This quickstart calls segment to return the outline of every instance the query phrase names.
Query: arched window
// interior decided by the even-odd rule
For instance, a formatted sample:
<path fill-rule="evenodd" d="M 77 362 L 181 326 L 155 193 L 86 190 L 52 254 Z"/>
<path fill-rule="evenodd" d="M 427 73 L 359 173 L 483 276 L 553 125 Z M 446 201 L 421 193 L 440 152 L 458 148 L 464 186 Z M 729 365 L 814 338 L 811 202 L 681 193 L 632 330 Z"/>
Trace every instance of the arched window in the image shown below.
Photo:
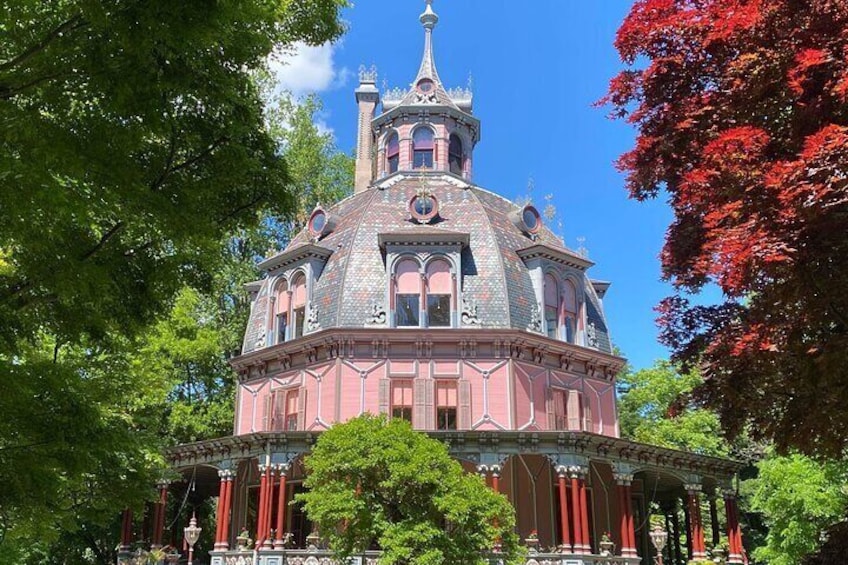
<path fill-rule="evenodd" d="M 559 286 L 555 277 L 550 274 L 546 274 L 544 281 L 544 312 L 547 336 L 551 338 L 557 338 L 559 327 Z"/>
<path fill-rule="evenodd" d="M 463 151 L 461 139 L 457 135 L 452 134 L 449 140 L 449 168 L 450 172 L 459 175 L 463 175 Z"/>
<path fill-rule="evenodd" d="M 304 335 L 305 322 L 306 314 L 305 315 L 306 301 L 306 281 L 304 275 L 299 273 L 294 280 L 292 286 L 292 314 L 290 322 L 292 327 L 292 338 L 298 338 Z"/>
<path fill-rule="evenodd" d="M 434 165 L 434 135 L 432 130 L 426 127 L 419 127 L 413 133 L 413 169 L 432 169 Z"/>
<path fill-rule="evenodd" d="M 399 168 L 399 139 L 397 133 L 392 133 L 389 137 L 386 143 L 386 151 L 387 171 L 389 174 L 397 172 Z"/>
<path fill-rule="evenodd" d="M 427 315 L 429 327 L 452 327 L 451 319 L 452 285 L 450 266 L 447 261 L 439 259 L 429 263 L 426 270 L 427 280 Z"/>
<path fill-rule="evenodd" d="M 410 259 L 404 259 L 397 264 L 395 279 L 395 313 L 396 319 L 394 324 L 398 327 L 416 327 L 420 326 L 421 294 L 421 280 L 418 263 Z"/>
<path fill-rule="evenodd" d="M 287 333 L 290 302 L 290 295 L 287 282 L 284 280 L 277 285 L 274 308 L 275 312 L 273 334 L 274 338 L 272 342 L 276 344 L 283 343 L 287 338 Z"/>
<path fill-rule="evenodd" d="M 578 311 L 577 294 L 575 286 L 571 281 L 565 280 L 563 287 L 563 304 L 565 332 L 566 334 L 564 337 L 565 341 L 571 343 L 575 342 L 578 325 Z"/>

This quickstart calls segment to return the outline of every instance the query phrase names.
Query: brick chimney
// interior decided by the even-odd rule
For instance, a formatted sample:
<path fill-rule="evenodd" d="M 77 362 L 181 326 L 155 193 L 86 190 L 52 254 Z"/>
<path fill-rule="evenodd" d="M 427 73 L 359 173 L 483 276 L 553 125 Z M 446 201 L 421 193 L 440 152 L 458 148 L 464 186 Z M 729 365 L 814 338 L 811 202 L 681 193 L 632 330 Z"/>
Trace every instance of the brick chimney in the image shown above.
<path fill-rule="evenodd" d="M 361 66 L 359 74 L 359 85 L 355 92 L 358 109 L 358 129 L 355 168 L 354 193 L 365 191 L 371 184 L 374 178 L 374 153 L 373 149 L 374 139 L 371 125 L 380 96 L 379 91 L 376 86 L 377 73 L 375 66 L 368 70 Z"/>

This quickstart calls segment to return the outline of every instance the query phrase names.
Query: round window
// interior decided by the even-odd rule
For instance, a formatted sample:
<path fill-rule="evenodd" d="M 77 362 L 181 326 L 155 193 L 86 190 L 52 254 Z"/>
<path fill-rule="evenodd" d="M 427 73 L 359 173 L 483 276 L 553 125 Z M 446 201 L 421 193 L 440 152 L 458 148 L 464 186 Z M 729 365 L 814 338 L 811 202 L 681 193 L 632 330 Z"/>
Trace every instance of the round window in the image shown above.
<path fill-rule="evenodd" d="M 320 209 L 316 209 L 313 213 L 309 221 L 308 227 L 313 236 L 317 237 L 322 235 L 327 226 L 327 217 L 325 212 Z"/>
<path fill-rule="evenodd" d="M 526 230 L 530 233 L 536 233 L 541 226 L 541 219 L 537 210 L 532 206 L 527 205 L 522 211 L 522 221 Z"/>
<path fill-rule="evenodd" d="M 417 221 L 430 221 L 438 212 L 438 203 L 435 197 L 428 193 L 416 195 L 410 202 L 410 213 Z"/>
<path fill-rule="evenodd" d="M 423 79 L 417 83 L 417 89 L 421 92 L 427 94 L 431 92 L 434 88 L 434 84 L 432 80 L 428 79 Z"/>

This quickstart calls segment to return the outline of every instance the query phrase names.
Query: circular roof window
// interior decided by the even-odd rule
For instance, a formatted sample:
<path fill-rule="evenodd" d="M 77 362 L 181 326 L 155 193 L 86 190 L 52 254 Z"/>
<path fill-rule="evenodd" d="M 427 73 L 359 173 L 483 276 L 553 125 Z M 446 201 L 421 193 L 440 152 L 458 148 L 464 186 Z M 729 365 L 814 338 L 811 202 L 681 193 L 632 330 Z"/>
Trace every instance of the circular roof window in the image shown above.
<path fill-rule="evenodd" d="M 409 207 L 412 217 L 419 222 L 428 222 L 434 218 L 438 213 L 438 201 L 431 193 L 419 193 L 411 199 Z"/>
<path fill-rule="evenodd" d="M 541 227 L 542 223 L 540 215 L 536 208 L 530 205 L 526 205 L 521 212 L 521 222 L 522 220 L 524 230 L 531 234 L 537 233 Z"/>
<path fill-rule="evenodd" d="M 434 89 L 434 83 L 431 79 L 424 78 L 417 83 L 416 87 L 418 91 L 422 93 L 427 94 L 431 93 Z"/>
<path fill-rule="evenodd" d="M 308 229 L 313 237 L 317 238 L 325 234 L 328 230 L 328 220 L 326 212 L 320 208 L 316 208 L 310 217 L 308 224 Z"/>

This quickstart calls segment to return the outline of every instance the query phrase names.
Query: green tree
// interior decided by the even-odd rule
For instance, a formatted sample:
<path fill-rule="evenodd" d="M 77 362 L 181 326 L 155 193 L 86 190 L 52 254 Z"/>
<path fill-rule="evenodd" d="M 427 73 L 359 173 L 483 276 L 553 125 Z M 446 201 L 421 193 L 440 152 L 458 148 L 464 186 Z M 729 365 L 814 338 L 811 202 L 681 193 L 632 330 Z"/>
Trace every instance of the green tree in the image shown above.
<path fill-rule="evenodd" d="M 302 41 L 311 45 L 334 39 L 343 31 L 338 15 L 344 0 L 266 1 L 248 3 L 59 1 L 46 3 L 11 0 L 0 11 L 4 40 L 0 50 L 0 212 L 0 404 L 0 562 L 19 562 L 39 539 L 44 562 L 109 562 L 110 548 L 97 540 L 118 509 L 128 505 L 139 509 L 161 464 L 163 411 L 168 395 L 193 399 L 218 387 L 207 370 L 228 370 L 221 359 L 212 355 L 211 315 L 230 337 L 243 320 L 244 307 L 211 308 L 204 298 L 183 290 L 188 284 L 207 294 L 216 286 L 216 272 L 241 266 L 228 263 L 220 242 L 248 250 L 241 239 L 269 215 L 284 216 L 294 207 L 293 188 L 278 142 L 267 128 L 263 103 L 253 77 L 274 46 Z M 177 402 L 171 422 L 173 436 L 198 437 L 220 430 L 224 419 L 211 404 L 199 418 L 213 416 L 209 428 L 186 424 Z M 172 307 L 177 293 L 174 329 L 149 326 Z M 83 549 L 58 552 L 49 543 L 72 538 L 84 541 Z M 160 371 L 147 366 L 168 351 L 172 359 L 157 359 Z M 185 381 L 174 387 L 176 371 L 184 371 Z M 235 292 L 215 296 L 227 304 Z"/>
<path fill-rule="evenodd" d="M 765 545 L 753 550 L 753 557 L 771 565 L 795 565 L 801 562 L 803 557 L 819 548 L 822 533 L 832 525 L 843 520 L 848 509 L 848 493 L 844 487 L 848 482 L 848 467 L 842 462 L 819 462 L 799 454 L 792 454 L 787 456 L 772 455 L 758 463 L 759 477 L 743 483 L 743 492 L 747 495 L 751 509 L 761 513 L 769 529 Z"/>
<path fill-rule="evenodd" d="M 622 436 L 643 443 L 691 451 L 707 455 L 726 456 L 730 453 L 729 445 L 723 438 L 719 420 L 714 412 L 693 405 L 687 401 L 692 390 L 703 381 L 697 370 L 683 372 L 667 361 L 659 360 L 652 367 L 636 371 L 627 368 L 618 377 L 619 396 L 619 421 Z"/>
<path fill-rule="evenodd" d="M 488 488 L 479 476 L 465 473 L 459 463 L 450 458 L 447 448 L 443 443 L 414 431 L 406 421 L 365 415 L 336 426 L 323 433 L 305 462 L 308 474 L 304 484 L 310 489 L 297 497 L 304 503 L 307 514 L 329 541 L 332 549 L 341 559 L 361 553 L 376 542 L 383 551 L 381 564 L 440 565 L 446 563 L 484 563 L 484 553 L 491 551 L 495 539 L 500 539 L 505 560 L 512 563 L 519 558 L 518 540 L 514 530 L 514 511 L 506 498 Z"/>

